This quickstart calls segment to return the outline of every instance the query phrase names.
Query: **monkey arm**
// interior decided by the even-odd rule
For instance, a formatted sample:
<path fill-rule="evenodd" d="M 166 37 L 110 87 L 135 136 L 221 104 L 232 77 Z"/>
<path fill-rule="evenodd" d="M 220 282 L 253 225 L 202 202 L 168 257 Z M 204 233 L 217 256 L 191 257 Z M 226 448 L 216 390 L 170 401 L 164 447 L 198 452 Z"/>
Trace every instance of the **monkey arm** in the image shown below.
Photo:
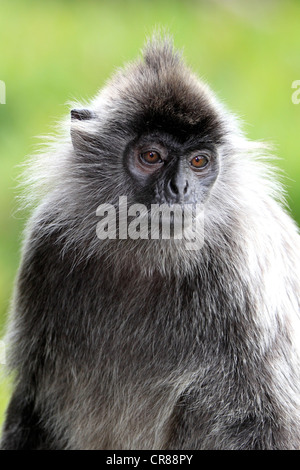
<path fill-rule="evenodd" d="M 6 413 L 6 417 L 2 433 L 1 448 L 5 450 L 16 450 L 59 449 L 59 444 L 46 427 L 45 413 L 41 405 L 42 401 L 37 398 L 43 385 L 43 377 L 50 377 L 54 370 L 47 357 L 46 349 L 50 342 L 51 330 L 47 325 L 49 317 L 59 305 L 59 299 L 56 282 L 52 288 L 48 283 L 47 279 L 56 277 L 58 283 L 63 281 L 59 275 L 57 259 L 57 252 L 49 239 L 38 236 L 38 229 L 28 240 L 28 252 L 24 258 L 19 272 L 16 289 L 11 328 L 16 328 L 17 334 L 8 334 L 8 342 L 10 350 L 9 367 L 16 376 L 16 385 Z"/>
<path fill-rule="evenodd" d="M 229 405 L 231 409 L 228 409 L 229 397 L 227 404 L 227 410 L 215 404 L 215 408 L 209 409 L 199 403 L 200 395 L 194 393 L 181 398 L 175 407 L 170 423 L 168 438 L 163 447 L 164 449 L 199 450 L 279 450 L 298 449 L 298 442 L 297 437 L 290 439 L 279 418 L 273 410 L 264 411 L 253 408 L 247 415 L 241 407 L 238 411 L 238 403 Z M 199 407 L 195 407 L 198 401 Z"/>
<path fill-rule="evenodd" d="M 47 432 L 40 423 L 40 418 L 39 414 L 35 409 L 35 403 L 30 390 L 26 390 L 23 385 L 19 385 L 15 391 L 11 399 L 6 415 L 6 419 L 3 431 L 1 446 L 1 450 L 33 450 L 50 449 L 50 440 Z"/>
<path fill-rule="evenodd" d="M 176 404 L 170 419 L 168 436 L 163 448 L 168 449 L 233 450 L 299 450 L 299 430 L 297 416 L 289 415 L 286 411 L 286 404 L 281 396 L 280 385 L 277 381 L 274 372 L 274 382 L 270 385 L 267 371 L 261 359 L 256 362 L 256 368 L 248 365 L 244 368 L 242 361 L 236 360 L 227 356 L 227 364 L 222 359 L 217 361 L 212 371 L 208 369 L 201 380 L 185 391 Z M 286 384 L 287 394 L 292 392 L 288 389 L 290 385 L 287 380 Z M 288 370 L 287 364 L 284 370 Z"/>

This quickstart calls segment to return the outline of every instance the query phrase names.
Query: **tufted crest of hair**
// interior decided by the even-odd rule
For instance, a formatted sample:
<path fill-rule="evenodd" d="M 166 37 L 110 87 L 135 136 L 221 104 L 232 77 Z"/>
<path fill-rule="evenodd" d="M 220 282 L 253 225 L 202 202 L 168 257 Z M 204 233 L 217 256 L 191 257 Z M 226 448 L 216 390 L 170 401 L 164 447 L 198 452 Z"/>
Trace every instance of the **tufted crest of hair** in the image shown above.
<path fill-rule="evenodd" d="M 100 249 L 95 230 L 97 219 L 95 215 L 97 206 L 103 202 L 117 205 L 119 196 L 127 196 L 129 204 L 134 202 L 132 184 L 124 171 L 123 154 L 129 142 L 144 132 L 161 131 L 170 132 L 180 140 L 196 134 L 217 145 L 221 169 L 205 209 L 205 244 L 223 245 L 234 230 L 241 239 L 249 230 L 249 218 L 253 217 L 253 230 L 257 230 L 257 224 L 268 220 L 269 207 L 274 199 L 283 201 L 283 191 L 269 163 L 269 151 L 266 145 L 248 141 L 240 127 L 239 120 L 225 109 L 206 84 L 195 76 L 184 62 L 181 53 L 175 49 L 170 38 L 155 38 L 146 43 L 142 58 L 119 70 L 90 103 L 72 103 L 72 108 L 89 110 L 76 119 L 81 113 L 74 112 L 72 121 L 69 116 L 58 127 L 58 132 L 30 160 L 25 176 L 26 188 L 24 202 L 35 207 L 33 218 L 48 234 L 54 231 L 59 233 L 65 251 L 72 247 L 76 252 L 79 260 L 97 254 L 102 250 L 111 255 L 114 265 L 118 266 L 118 260 L 124 261 L 120 253 L 143 259 L 145 269 L 154 269 L 156 258 L 160 269 L 164 269 L 171 252 L 176 270 L 181 262 L 190 270 L 196 254 L 183 249 L 179 243 L 174 247 L 172 242 L 160 245 L 159 254 L 163 246 L 164 256 L 154 257 L 154 245 L 143 240 L 109 243 L 103 242 Z"/>

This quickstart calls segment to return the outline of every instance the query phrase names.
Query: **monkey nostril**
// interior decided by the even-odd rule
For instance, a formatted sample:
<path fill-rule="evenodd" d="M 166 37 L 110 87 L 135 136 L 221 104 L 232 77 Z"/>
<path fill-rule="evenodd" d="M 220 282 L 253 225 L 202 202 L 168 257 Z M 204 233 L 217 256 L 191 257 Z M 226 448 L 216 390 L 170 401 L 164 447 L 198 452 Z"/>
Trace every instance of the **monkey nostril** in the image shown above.
<path fill-rule="evenodd" d="M 183 194 L 187 194 L 189 186 L 188 181 L 187 182 L 186 180 L 185 185 L 183 189 Z"/>
<path fill-rule="evenodd" d="M 177 195 L 179 191 L 178 190 L 177 184 L 172 180 L 171 180 L 169 184 L 169 189 L 170 187 L 171 193 L 172 193 Z"/>

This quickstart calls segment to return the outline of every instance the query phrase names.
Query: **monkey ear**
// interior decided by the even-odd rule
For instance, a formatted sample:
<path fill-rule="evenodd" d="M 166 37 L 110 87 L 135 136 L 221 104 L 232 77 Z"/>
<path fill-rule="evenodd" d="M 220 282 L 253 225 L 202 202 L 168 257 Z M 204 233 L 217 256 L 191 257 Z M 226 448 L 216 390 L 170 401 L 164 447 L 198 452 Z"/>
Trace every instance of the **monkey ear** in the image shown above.
<path fill-rule="evenodd" d="M 98 124 L 96 117 L 97 117 L 96 113 L 88 109 L 71 109 L 71 127 L 70 131 L 72 143 L 75 150 L 80 153 L 82 152 L 87 153 L 96 152 L 98 144 L 97 138 Z"/>
<path fill-rule="evenodd" d="M 91 111 L 88 109 L 72 109 L 71 112 L 71 120 L 78 120 L 80 121 L 87 120 L 95 118 L 95 114 Z"/>

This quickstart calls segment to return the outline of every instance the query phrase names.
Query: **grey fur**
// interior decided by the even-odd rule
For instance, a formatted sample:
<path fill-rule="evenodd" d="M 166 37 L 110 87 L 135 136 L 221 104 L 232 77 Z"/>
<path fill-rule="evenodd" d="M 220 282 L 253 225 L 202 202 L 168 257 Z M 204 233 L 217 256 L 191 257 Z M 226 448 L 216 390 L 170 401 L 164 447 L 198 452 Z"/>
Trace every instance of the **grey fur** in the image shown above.
<path fill-rule="evenodd" d="M 265 159 L 266 147 L 247 141 L 234 117 L 225 110 L 206 85 L 199 81 L 185 65 L 170 41 L 153 39 L 145 48 L 144 58 L 120 70 L 88 106 L 89 111 L 80 112 L 81 104 L 75 103 L 69 138 L 69 119 L 63 126 L 67 131 L 30 165 L 28 201 L 36 207 L 28 224 L 7 339 L 10 346 L 10 368 L 16 373 L 16 388 L 8 410 L 2 438 L 3 449 L 300 449 L 300 414 L 299 237 L 296 226 L 283 207 L 283 193 Z M 96 209 L 101 202 L 117 203 L 119 195 L 127 195 L 129 202 L 145 202 L 124 165 L 128 144 L 143 133 L 171 135 L 179 147 L 193 136 L 217 148 L 218 175 L 205 192 L 205 245 L 200 251 L 187 251 L 182 243 L 171 240 L 108 240 L 101 242 L 96 237 Z"/>

